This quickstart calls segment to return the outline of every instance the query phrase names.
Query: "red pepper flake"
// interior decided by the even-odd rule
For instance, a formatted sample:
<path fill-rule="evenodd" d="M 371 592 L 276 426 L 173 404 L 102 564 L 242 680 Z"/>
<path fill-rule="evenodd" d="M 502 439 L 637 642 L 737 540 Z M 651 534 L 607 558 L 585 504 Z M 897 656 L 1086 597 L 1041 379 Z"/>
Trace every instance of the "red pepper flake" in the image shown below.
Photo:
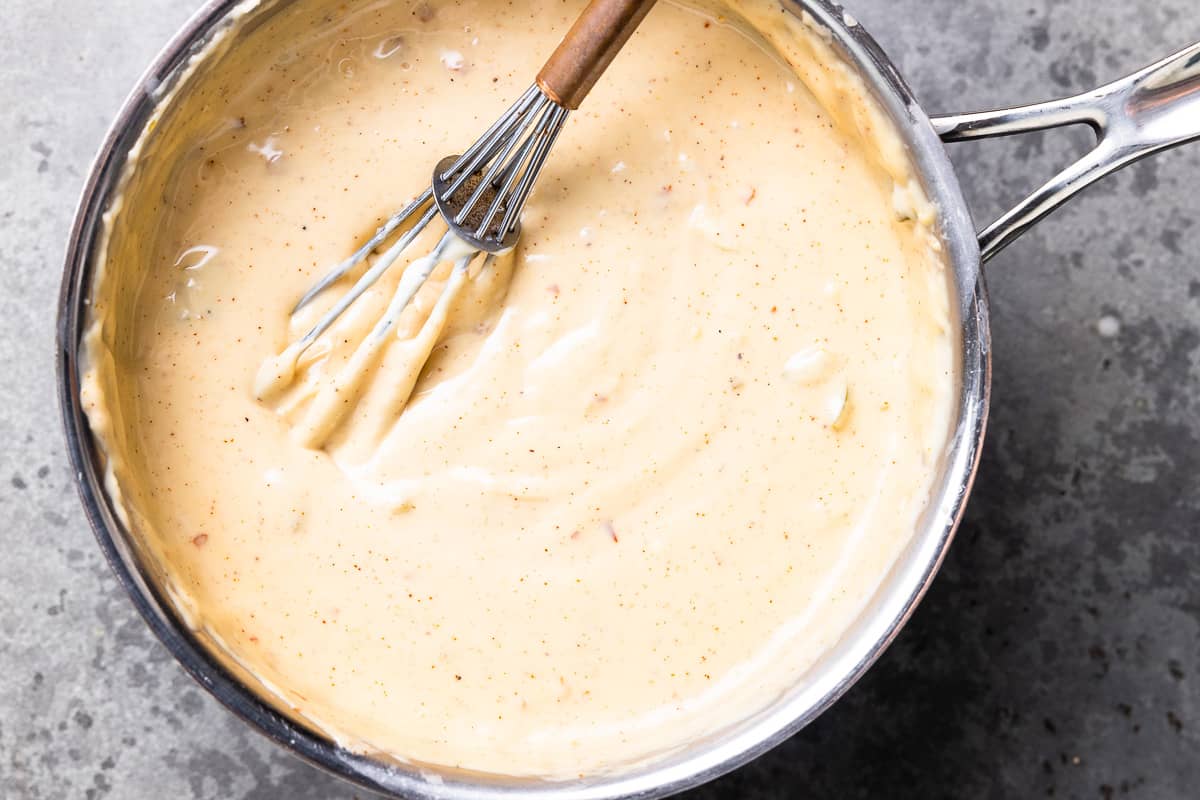
<path fill-rule="evenodd" d="M 661 189 L 662 194 L 670 194 L 673 190 L 673 184 L 666 184 Z"/>
<path fill-rule="evenodd" d="M 209 539 L 208 534 L 202 533 L 194 537 L 191 541 L 195 547 L 203 547 Z"/>
<path fill-rule="evenodd" d="M 257 643 L 259 640 L 257 636 L 250 636 L 248 640 L 252 643 Z"/>
<path fill-rule="evenodd" d="M 752 187 L 751 188 L 748 195 L 744 203 L 747 206 L 755 199 L 756 195 L 756 188 Z"/>
<path fill-rule="evenodd" d="M 560 293 L 560 287 L 556 284 L 551 284 L 547 287 L 547 291 L 553 296 L 557 297 Z"/>
<path fill-rule="evenodd" d="M 610 519 L 603 522 L 603 527 L 609 535 L 614 543 L 619 542 L 619 537 Z"/>
<path fill-rule="evenodd" d="M 772 314 L 777 312 L 777 306 L 772 306 L 770 310 Z"/>
<path fill-rule="evenodd" d="M 580 530 L 574 530 L 570 535 L 570 540 L 577 540 L 581 537 L 582 533 Z"/>

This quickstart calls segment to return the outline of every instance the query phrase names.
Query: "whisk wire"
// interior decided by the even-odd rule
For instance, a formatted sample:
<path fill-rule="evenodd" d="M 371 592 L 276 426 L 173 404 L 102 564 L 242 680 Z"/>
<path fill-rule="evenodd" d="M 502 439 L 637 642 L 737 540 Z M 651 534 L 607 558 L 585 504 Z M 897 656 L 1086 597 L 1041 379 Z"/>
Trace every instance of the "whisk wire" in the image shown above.
<path fill-rule="evenodd" d="M 412 262 L 405 269 L 395 293 L 385 313 L 371 333 L 370 338 L 378 339 L 385 335 L 396 323 L 405 309 L 440 262 L 454 238 L 453 232 L 447 231 L 428 255 Z M 463 261 L 470 261 L 471 254 L 459 258 Z"/>
<path fill-rule="evenodd" d="M 548 101 L 535 85 L 526 90 L 516 102 L 469 148 L 443 173 L 446 179 L 461 170 L 460 179 L 451 184 L 453 192 L 457 191 L 474 170 L 494 157 L 499 149 L 508 147 L 514 140 L 504 134 L 504 129 L 515 120 L 526 116 L 532 105 L 542 106 L 539 101 Z M 431 186 L 404 208 L 391 215 L 376 231 L 371 238 L 349 257 L 335 266 L 308 290 L 293 307 L 291 313 L 295 314 L 330 286 L 363 261 L 409 218 L 432 199 Z"/>
<path fill-rule="evenodd" d="M 492 162 L 489 168 L 459 212 L 454 216 L 454 223 L 461 225 L 466 221 L 480 199 L 489 188 L 495 190 L 499 188 L 499 179 L 503 176 L 507 180 L 508 176 L 519 169 L 528 152 L 528 129 L 536 122 L 536 129 L 540 130 L 545 123 L 546 117 L 546 109 L 554 104 L 543 95 L 539 95 L 536 101 L 522 113 L 517 133 L 509 137 L 501 153 Z M 509 158 L 518 145 L 522 145 L 516 159 Z M 493 202 L 502 201 L 506 192 L 501 191 Z M 482 236 L 486 229 L 486 224 L 477 231 L 476 236 Z"/>
<path fill-rule="evenodd" d="M 494 156 L 513 135 L 511 128 L 514 122 L 518 123 L 526 118 L 530 105 L 540 105 L 539 100 L 548 100 L 536 86 L 531 86 L 471 147 L 454 161 L 451 166 L 441 173 L 442 180 L 450 180 L 451 176 L 458 173 L 458 178 L 451 182 L 448 191 L 449 195 L 457 192 L 466 180 Z"/>
<path fill-rule="evenodd" d="M 515 229 L 520 212 L 531 189 L 543 166 L 550 149 L 559 134 L 569 112 L 566 108 L 552 104 L 546 116 L 548 123 L 537 132 L 537 144 L 532 155 L 531 163 L 522 175 L 499 228 L 500 238 Z"/>
<path fill-rule="evenodd" d="M 457 237 L 462 247 L 453 248 L 456 269 L 463 268 L 482 250 L 491 258 L 512 248 L 519 233 L 519 215 L 569 112 L 549 97 L 536 84 L 528 88 L 463 154 L 443 159 L 434 170 L 432 184 L 404 208 L 389 217 L 359 249 L 324 275 L 295 305 L 292 314 L 307 306 L 312 300 L 364 261 L 417 214 L 421 215 L 355 282 L 351 288 L 279 357 L 293 364 L 366 291 L 387 271 L 438 214 L 442 216 L 449 228 L 429 255 L 407 266 L 378 330 L 389 330 L 446 254 Z M 463 247 L 468 248 L 469 255 L 458 254 Z M 460 205 L 458 193 L 467 195 Z M 498 215 L 502 222 L 493 226 Z"/>
<path fill-rule="evenodd" d="M 294 314 L 305 306 L 314 298 L 364 260 L 376 249 L 419 208 L 428 202 L 433 195 L 430 187 L 404 208 L 394 213 L 377 230 L 367 242 L 349 257 L 334 267 L 307 291 L 290 312 Z"/>
<path fill-rule="evenodd" d="M 375 264 L 361 276 L 351 289 L 337 301 L 299 341 L 297 356 L 325 332 L 347 308 L 373 285 L 430 222 L 436 213 L 436 207 L 430 207 L 413 227 L 404 233 L 399 240 L 376 260 Z"/>
<path fill-rule="evenodd" d="M 475 229 L 473 234 L 478 238 L 484 237 L 502 208 L 511 207 L 513 203 L 512 189 L 519 177 L 526 173 L 526 164 L 534 153 L 536 144 L 550 122 L 555 104 L 548 100 L 537 109 L 536 123 L 531 115 L 530 124 L 522 134 L 521 145 L 515 158 L 503 160 L 503 186 L 496 181 L 492 188 L 499 189 Z M 502 225 L 497 227 L 495 235 L 501 240 L 509 233 L 509 229 Z M 460 214 L 465 220 L 466 214 Z"/>

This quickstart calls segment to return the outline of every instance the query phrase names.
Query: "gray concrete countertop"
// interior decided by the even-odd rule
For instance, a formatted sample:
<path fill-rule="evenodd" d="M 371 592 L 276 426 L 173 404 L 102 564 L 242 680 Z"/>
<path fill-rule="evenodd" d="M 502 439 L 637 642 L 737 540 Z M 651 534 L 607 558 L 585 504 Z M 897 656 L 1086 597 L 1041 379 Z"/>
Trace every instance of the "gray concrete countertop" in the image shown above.
<path fill-rule="evenodd" d="M 996 258 L 988 268 L 994 325 L 995 391 L 989 438 L 967 519 L 933 589 L 899 639 L 863 681 L 820 720 L 764 758 L 692 794 L 691 798 L 1185 798 L 1200 792 L 1200 281 L 1200 145 L 1141 163 L 1099 184 Z M 6 0 L 0 25 L 0 432 L 0 712 L 0 798 L 258 799 L 363 797 L 362 793 L 266 743 L 223 710 L 181 671 L 143 625 L 102 559 L 76 500 L 55 404 L 52 349 L 56 296 L 67 229 L 89 161 L 127 88 L 199 0 Z M 1090 88 L 1200 38 L 1196 0 L 1017 0 L 856 0 L 848 5 L 901 66 L 917 95 L 930 110 L 954 111 L 1042 99 Z M 1086 142 L 1083 133 L 1068 131 L 951 149 L 978 219 L 990 218 L 1069 160 Z"/>

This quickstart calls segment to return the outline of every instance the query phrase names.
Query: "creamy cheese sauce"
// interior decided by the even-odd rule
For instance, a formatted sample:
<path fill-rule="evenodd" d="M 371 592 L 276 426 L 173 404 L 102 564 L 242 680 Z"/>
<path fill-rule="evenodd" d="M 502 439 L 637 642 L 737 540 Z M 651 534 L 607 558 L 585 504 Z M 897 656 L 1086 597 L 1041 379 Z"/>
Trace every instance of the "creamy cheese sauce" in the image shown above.
<path fill-rule="evenodd" d="M 462 272 L 447 259 L 385 337 L 369 337 L 401 280 L 403 259 L 297 362 L 256 391 L 256 375 L 350 286 L 344 280 L 291 320 L 288 311 L 314 280 L 424 186 L 437 159 L 464 149 L 526 86 L 582 4 L 552 0 L 336 3 L 299 0 L 215 53 L 166 107 L 144 138 L 109 221 L 85 345 L 84 404 L 107 457 L 108 485 L 165 591 L 202 639 L 281 708 L 357 750 L 385 752 L 408 761 L 519 775 L 574 777 L 660 756 L 756 711 L 789 686 L 849 627 L 913 532 L 932 488 L 948 433 L 956 377 L 949 281 L 901 144 L 851 73 L 803 23 L 758 0 L 718 12 L 660 3 L 565 130 L 527 207 L 520 246 L 509 256 Z M 442 229 L 421 238 L 405 258 L 426 254 Z"/>

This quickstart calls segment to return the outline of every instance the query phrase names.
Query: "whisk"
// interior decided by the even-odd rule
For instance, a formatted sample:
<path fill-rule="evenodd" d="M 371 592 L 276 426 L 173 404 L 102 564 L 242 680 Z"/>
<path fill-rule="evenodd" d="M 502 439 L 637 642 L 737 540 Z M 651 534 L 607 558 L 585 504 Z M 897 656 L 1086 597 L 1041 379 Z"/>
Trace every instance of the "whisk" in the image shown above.
<path fill-rule="evenodd" d="M 292 380 L 300 356 L 364 293 L 381 277 L 435 218 L 440 217 L 449 228 L 430 254 L 408 264 L 386 313 L 370 336 L 378 338 L 390 329 L 439 263 L 453 260 L 455 271 L 464 271 L 479 253 L 489 259 L 513 249 L 520 235 L 520 215 L 548 155 L 571 110 L 576 109 L 651 8 L 656 0 L 591 0 L 539 72 L 533 85 L 461 155 L 444 157 L 434 168 L 430 186 L 408 205 L 391 216 L 361 248 L 333 268 L 306 292 L 291 311 L 293 315 L 363 262 L 399 229 L 403 233 L 354 284 L 304 335 L 262 366 L 254 391 L 261 398 Z"/>

